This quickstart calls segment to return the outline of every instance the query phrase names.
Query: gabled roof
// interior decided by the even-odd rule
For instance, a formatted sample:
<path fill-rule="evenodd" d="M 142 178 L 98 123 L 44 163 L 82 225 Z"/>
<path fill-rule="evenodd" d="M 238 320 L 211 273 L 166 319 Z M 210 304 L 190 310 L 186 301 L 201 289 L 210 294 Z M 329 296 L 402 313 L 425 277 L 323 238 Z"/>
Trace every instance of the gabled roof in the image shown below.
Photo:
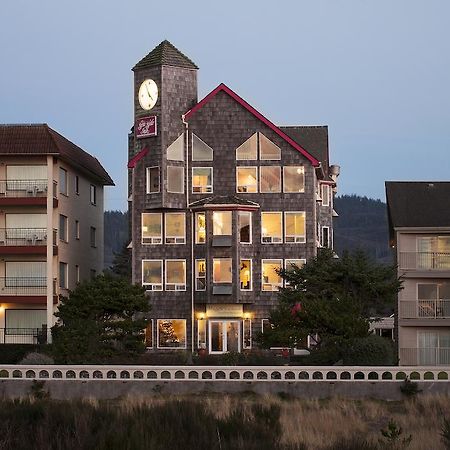
<path fill-rule="evenodd" d="M 217 196 L 213 196 L 209 197 L 190 203 L 189 207 L 193 208 L 200 207 L 230 206 L 241 206 L 253 208 L 259 208 L 260 205 L 258 203 L 245 199 L 239 197 L 234 195 L 221 195 Z"/>
<path fill-rule="evenodd" d="M 52 129 L 46 124 L 16 124 L 12 125 L 4 124 L 0 124 L 0 155 L 54 155 L 83 171 L 92 177 L 98 179 L 105 185 L 114 185 L 113 181 L 109 175 L 97 159 Z"/>
<path fill-rule="evenodd" d="M 389 181 L 385 182 L 389 224 L 392 237 L 394 228 L 411 227 L 450 227 L 450 182 L 437 182 L 433 181 L 425 182 L 395 182 Z"/>
<path fill-rule="evenodd" d="M 257 118 L 270 128 L 294 148 L 306 157 L 310 161 L 313 166 L 320 166 L 320 161 L 278 127 L 269 120 L 223 83 L 222 83 L 217 87 L 185 114 L 183 119 L 188 120 L 200 109 L 211 100 L 220 92 L 224 92 L 227 94 Z"/>
<path fill-rule="evenodd" d="M 133 71 L 137 69 L 155 66 L 159 66 L 164 65 L 180 67 L 191 69 L 199 69 L 192 60 L 191 60 L 167 40 L 164 40 L 147 55 L 142 59 L 133 67 Z"/>

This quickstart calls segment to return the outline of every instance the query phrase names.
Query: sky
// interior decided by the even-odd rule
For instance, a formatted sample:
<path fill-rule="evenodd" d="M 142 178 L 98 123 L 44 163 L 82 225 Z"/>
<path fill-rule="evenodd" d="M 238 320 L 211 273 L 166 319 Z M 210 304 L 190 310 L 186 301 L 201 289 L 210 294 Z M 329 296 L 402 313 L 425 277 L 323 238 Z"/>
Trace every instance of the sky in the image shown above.
<path fill-rule="evenodd" d="M 2 0 L 0 7 L 0 123 L 46 123 L 100 160 L 116 183 L 116 187 L 106 188 L 105 209 L 126 209 L 127 134 L 133 123 L 133 65 L 164 39 L 168 39 L 199 66 L 199 100 L 222 81 L 277 125 L 329 125 L 330 162 L 342 166 L 337 188 L 340 194 L 356 194 L 384 200 L 384 180 L 448 180 L 450 140 L 450 1 L 443 0 L 281 0 L 277 2 L 264 0 L 193 1 L 109 0 Z"/>

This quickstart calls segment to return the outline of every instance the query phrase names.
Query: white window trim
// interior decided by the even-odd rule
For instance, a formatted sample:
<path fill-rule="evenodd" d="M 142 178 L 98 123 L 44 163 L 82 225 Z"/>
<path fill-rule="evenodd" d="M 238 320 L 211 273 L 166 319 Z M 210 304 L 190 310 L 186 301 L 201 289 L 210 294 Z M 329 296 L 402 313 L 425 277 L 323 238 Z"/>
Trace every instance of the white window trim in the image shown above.
<path fill-rule="evenodd" d="M 281 166 L 260 166 L 259 169 L 259 192 L 261 193 L 270 194 L 281 193 L 282 191 L 282 173 Z M 262 188 L 262 177 L 261 173 L 263 168 L 278 168 L 279 170 L 279 190 L 275 191 L 263 191 Z"/>
<path fill-rule="evenodd" d="M 213 236 L 232 236 L 233 234 L 233 214 L 231 210 L 230 211 L 224 210 L 217 210 L 212 212 L 213 232 Z M 225 213 L 229 213 L 230 219 L 230 233 L 228 234 L 215 234 L 214 231 L 214 214 L 217 213 L 221 213 L 221 214 Z"/>
<path fill-rule="evenodd" d="M 330 206 L 330 186 L 327 184 L 322 184 L 321 189 L 322 206 Z M 327 191 L 327 195 L 324 195 L 324 188 L 326 188 L 325 190 Z"/>
<path fill-rule="evenodd" d="M 253 232 L 252 217 L 253 219 L 252 212 L 250 211 L 238 211 L 238 226 L 239 240 L 239 244 L 244 245 L 251 245 L 253 240 Z M 240 231 L 239 224 L 240 226 L 239 219 L 239 218 L 241 214 L 248 214 L 250 217 L 249 225 L 250 225 L 249 235 L 250 239 L 249 242 L 244 242 L 240 240 Z"/>
<path fill-rule="evenodd" d="M 259 174 L 258 167 L 256 166 L 236 166 L 236 179 L 235 177 L 236 183 L 236 193 L 245 194 L 253 194 L 258 193 L 259 181 Z M 239 169 L 255 169 L 256 175 L 256 182 L 255 187 L 256 185 L 256 190 L 255 192 L 241 191 L 239 190 L 238 179 L 238 173 Z"/>
<path fill-rule="evenodd" d="M 183 167 L 181 166 L 171 165 L 167 165 L 166 169 L 167 179 L 167 192 L 170 193 L 180 194 L 184 194 L 185 190 L 185 171 Z M 182 178 L 181 187 L 182 185 L 182 190 L 180 191 L 170 191 L 169 188 L 169 168 L 174 168 L 181 169 Z"/>
<path fill-rule="evenodd" d="M 164 264 L 165 268 L 165 279 L 164 277 L 165 285 L 165 290 L 168 291 L 186 291 L 186 259 L 166 259 Z M 167 278 L 167 270 L 168 262 L 180 262 L 178 261 L 184 262 L 184 279 L 185 283 L 168 283 Z M 168 288 L 168 286 L 173 286 L 173 290 L 172 288 Z"/>
<path fill-rule="evenodd" d="M 252 320 L 249 318 L 244 318 L 242 321 L 242 348 L 245 349 L 251 349 L 252 347 Z M 250 335 L 250 344 L 248 345 L 245 344 L 245 325 L 246 321 L 248 323 Z"/>
<path fill-rule="evenodd" d="M 213 258 L 213 284 L 228 284 L 233 283 L 233 258 L 222 258 L 218 257 L 220 258 Z M 227 260 L 231 261 L 231 266 L 230 264 L 231 270 L 231 281 L 216 281 L 214 278 L 214 261 L 216 261 L 217 260 Z"/>
<path fill-rule="evenodd" d="M 321 229 L 321 246 L 322 248 L 332 248 L 331 244 L 330 227 L 328 226 L 322 226 Z M 328 246 L 326 247 L 324 245 L 323 239 L 324 237 L 324 230 L 327 229 L 328 231 Z"/>
<path fill-rule="evenodd" d="M 240 291 L 245 292 L 249 292 L 253 291 L 253 263 L 252 258 L 240 258 L 240 265 L 243 260 L 250 261 L 250 269 L 249 267 L 250 273 L 250 288 L 248 289 L 242 289 L 240 285 L 240 266 L 239 269 L 239 283 Z"/>
<path fill-rule="evenodd" d="M 268 318 L 264 318 L 262 319 L 261 320 L 261 333 L 264 334 L 264 322 L 267 321 L 270 326 L 270 319 Z"/>
<path fill-rule="evenodd" d="M 206 212 L 195 212 L 195 216 L 194 219 L 195 223 L 194 224 L 195 230 L 194 235 L 195 233 L 195 244 L 203 245 L 206 244 Z M 205 221 L 204 220 L 205 226 L 205 240 L 204 242 L 200 242 L 198 238 L 199 233 L 198 232 L 198 217 L 200 214 L 204 215 Z"/>
<path fill-rule="evenodd" d="M 174 212 L 172 213 L 165 213 L 164 233 L 165 235 L 164 241 L 166 245 L 176 245 L 185 244 L 186 242 L 186 216 L 185 212 Z M 184 218 L 184 235 L 182 236 L 174 236 L 168 235 L 167 230 L 167 216 L 174 215 L 180 215 L 178 214 L 182 214 Z M 168 239 L 174 239 L 174 242 L 168 242 Z"/>
<path fill-rule="evenodd" d="M 191 189 L 193 194 L 198 194 L 213 193 L 214 178 L 213 171 L 213 167 L 200 167 L 196 166 L 198 167 L 192 167 L 191 172 L 191 181 L 192 179 L 191 185 L 192 185 Z M 194 179 L 194 170 L 196 169 L 210 169 L 211 175 L 211 183 L 210 185 L 202 186 L 194 185 L 193 181 Z M 200 188 L 200 190 L 195 192 L 194 188 Z"/>
<path fill-rule="evenodd" d="M 141 272 L 142 286 L 150 288 L 146 290 L 155 291 L 163 291 L 163 280 L 164 282 L 163 273 L 163 260 L 161 259 L 143 259 L 141 263 Z M 161 269 L 160 273 L 161 283 L 148 283 L 144 282 L 144 264 L 146 261 L 159 262 L 160 262 L 160 269 Z"/>
<path fill-rule="evenodd" d="M 191 133 L 191 159 L 193 162 L 206 161 L 213 161 L 214 159 L 214 149 L 208 144 L 204 141 L 198 136 L 194 133 Z M 210 148 L 212 152 L 212 156 L 211 159 L 198 159 L 194 158 L 194 140 L 193 136 L 194 136 L 199 140 L 205 144 L 206 146 Z"/>
<path fill-rule="evenodd" d="M 304 211 L 285 211 L 284 214 L 284 235 L 285 243 L 294 244 L 301 243 L 305 243 L 306 241 L 306 212 Z M 304 216 L 305 226 L 305 234 L 303 235 L 288 235 L 287 232 L 287 222 L 286 217 L 290 214 L 301 214 Z M 288 239 L 290 239 L 293 238 L 293 241 L 288 241 Z"/>
<path fill-rule="evenodd" d="M 146 344 L 145 333 L 146 332 L 144 329 L 144 341 L 145 347 L 146 349 L 150 349 L 154 348 L 154 319 L 150 319 L 147 321 L 151 323 L 151 340 L 152 344 L 151 346 L 147 346 Z"/>
<path fill-rule="evenodd" d="M 160 166 L 149 166 L 151 167 L 146 167 L 146 194 L 155 194 L 160 193 L 161 189 L 161 175 Z M 158 169 L 159 182 L 158 187 L 158 191 L 150 191 L 150 170 L 153 169 Z"/>
<path fill-rule="evenodd" d="M 247 139 L 238 146 L 235 150 L 235 160 L 238 161 L 257 161 L 259 156 L 259 136 L 258 138 L 257 132 L 255 132 Z M 257 135 L 256 140 L 256 154 L 255 158 L 251 159 L 243 158 L 239 158 L 238 155 L 238 151 L 240 147 L 254 136 L 255 134 Z"/>
<path fill-rule="evenodd" d="M 195 291 L 200 292 L 204 292 L 206 291 L 207 271 L 206 262 L 206 258 L 197 258 L 199 259 L 195 259 Z M 205 263 L 205 277 L 204 275 L 205 283 L 205 288 L 203 289 L 198 289 L 197 286 L 197 279 L 201 278 L 198 275 L 198 262 L 200 261 L 204 261 Z"/>
<path fill-rule="evenodd" d="M 259 132 L 258 133 L 258 152 L 259 160 L 264 161 L 280 161 L 282 152 L 281 148 L 265 135 L 263 133 Z M 273 145 L 279 149 L 279 155 L 281 155 L 277 158 L 264 158 L 262 157 L 261 146 L 262 148 L 261 141 L 261 137 L 260 139 L 261 134 L 266 139 L 272 143 Z"/>
<path fill-rule="evenodd" d="M 162 217 L 163 213 L 148 213 L 145 212 L 141 213 L 141 241 L 142 245 L 161 245 L 163 240 L 163 234 Z M 148 237 L 144 239 L 150 239 L 150 242 L 144 242 L 143 230 L 144 224 L 144 215 L 160 215 L 160 228 L 161 232 L 160 237 Z"/>
<path fill-rule="evenodd" d="M 284 261 L 284 270 L 286 271 L 290 270 L 290 267 L 288 267 L 288 261 L 300 261 L 304 264 L 302 265 L 306 264 L 306 259 L 304 258 L 285 258 Z M 284 281 L 285 288 L 286 287 L 290 286 L 289 282 L 285 281 L 287 280 L 282 280 Z"/>
<path fill-rule="evenodd" d="M 238 324 L 238 352 L 241 352 L 242 346 L 242 329 L 241 320 L 237 319 L 230 319 L 224 320 L 216 319 L 212 319 L 208 321 L 208 330 L 209 334 L 208 338 L 209 354 L 223 354 L 228 352 L 228 348 L 227 335 L 225 328 L 225 324 L 230 322 L 234 322 Z M 224 344 L 224 348 L 227 348 L 222 351 L 212 351 L 212 338 L 211 327 L 212 323 L 220 323 L 222 327 L 223 339 Z"/>
<path fill-rule="evenodd" d="M 264 244 L 282 244 L 283 242 L 283 213 L 280 211 L 261 211 L 261 218 L 260 216 L 261 222 L 261 243 Z M 278 214 L 281 220 L 281 230 L 280 241 L 273 241 L 274 237 L 273 236 L 265 237 L 272 239 L 269 241 L 264 241 L 263 224 L 263 214 Z M 279 237 L 275 237 L 276 240 Z"/>
<path fill-rule="evenodd" d="M 166 319 L 157 319 L 157 327 L 156 331 L 157 340 L 156 345 L 157 349 L 169 349 L 173 350 L 182 349 L 186 349 L 187 347 L 187 328 L 186 319 L 176 318 L 168 318 Z M 184 346 L 170 347 L 163 347 L 159 345 L 159 322 L 161 321 L 183 321 L 184 323 L 184 338 L 185 343 Z"/>
<path fill-rule="evenodd" d="M 294 194 L 303 194 L 305 191 L 305 169 L 303 165 L 299 165 L 301 166 L 283 166 L 283 193 Z M 287 191 L 286 188 L 286 177 L 285 172 L 288 168 L 302 168 L 303 172 L 303 188 L 300 192 L 294 191 Z"/>
<path fill-rule="evenodd" d="M 273 258 L 268 258 L 266 259 L 262 259 L 261 262 L 261 291 L 264 292 L 275 292 L 279 291 L 279 288 L 283 287 L 283 280 L 282 278 L 280 283 L 275 285 L 264 281 L 264 271 L 263 269 L 265 260 L 266 261 L 279 261 L 280 263 L 280 268 L 282 271 L 283 267 L 283 259 Z M 270 290 L 265 290 L 262 286 L 270 284 L 271 288 Z"/>

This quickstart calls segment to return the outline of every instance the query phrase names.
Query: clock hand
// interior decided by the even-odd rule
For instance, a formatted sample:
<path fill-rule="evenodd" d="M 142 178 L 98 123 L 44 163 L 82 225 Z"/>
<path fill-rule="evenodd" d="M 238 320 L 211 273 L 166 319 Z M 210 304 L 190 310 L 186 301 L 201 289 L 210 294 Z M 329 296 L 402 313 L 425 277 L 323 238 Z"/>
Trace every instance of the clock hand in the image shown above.
<path fill-rule="evenodd" d="M 148 94 L 152 101 L 153 101 L 153 98 L 149 91 L 147 84 L 145 84 L 146 89 Z"/>

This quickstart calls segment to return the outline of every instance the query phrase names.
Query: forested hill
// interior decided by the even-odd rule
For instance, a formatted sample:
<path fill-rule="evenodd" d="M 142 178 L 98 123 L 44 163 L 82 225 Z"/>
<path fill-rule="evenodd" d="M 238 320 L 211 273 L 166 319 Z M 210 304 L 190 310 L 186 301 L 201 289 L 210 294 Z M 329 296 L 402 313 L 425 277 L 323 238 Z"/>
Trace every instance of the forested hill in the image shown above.
<path fill-rule="evenodd" d="M 334 221 L 334 241 L 336 251 L 340 256 L 344 250 L 351 250 L 359 248 L 366 251 L 379 262 L 392 262 L 392 253 L 389 247 L 387 213 L 386 204 L 380 200 L 371 199 L 354 195 L 344 195 L 336 197 L 335 202 L 335 209 L 339 216 Z"/>
<path fill-rule="evenodd" d="M 340 256 L 344 250 L 351 250 L 360 248 L 365 250 L 379 262 L 392 262 L 392 255 L 388 245 L 388 230 L 386 204 L 380 201 L 354 195 L 344 195 L 335 198 L 335 209 L 339 215 L 334 222 L 334 238 L 336 251 Z M 115 253 L 119 253 L 128 238 L 128 214 L 120 211 L 105 211 L 105 240 L 104 251 L 105 267 L 109 267 L 112 263 Z"/>

